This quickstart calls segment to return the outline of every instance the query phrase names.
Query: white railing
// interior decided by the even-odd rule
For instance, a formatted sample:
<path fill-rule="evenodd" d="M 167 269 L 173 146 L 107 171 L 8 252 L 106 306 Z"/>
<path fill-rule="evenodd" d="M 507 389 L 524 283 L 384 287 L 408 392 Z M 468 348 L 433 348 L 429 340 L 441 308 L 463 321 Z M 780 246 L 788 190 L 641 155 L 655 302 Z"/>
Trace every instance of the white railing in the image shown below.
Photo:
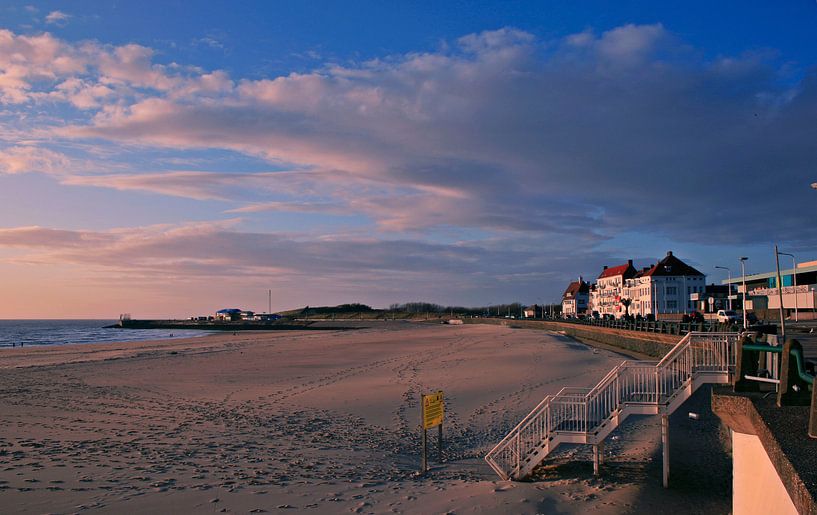
<path fill-rule="evenodd" d="M 566 437 L 571 436 L 588 437 L 598 433 L 600 427 L 607 425 L 611 427 L 621 422 L 626 415 L 624 407 L 648 407 L 673 409 L 670 402 L 686 390 L 690 396 L 695 387 L 694 380 L 697 376 L 703 382 L 721 382 L 734 370 L 736 333 L 704 333 L 690 332 L 670 350 L 661 361 L 625 361 L 614 368 L 592 389 L 568 387 L 562 389 L 555 395 L 546 397 L 501 441 L 484 458 L 502 479 L 521 479 Z"/>

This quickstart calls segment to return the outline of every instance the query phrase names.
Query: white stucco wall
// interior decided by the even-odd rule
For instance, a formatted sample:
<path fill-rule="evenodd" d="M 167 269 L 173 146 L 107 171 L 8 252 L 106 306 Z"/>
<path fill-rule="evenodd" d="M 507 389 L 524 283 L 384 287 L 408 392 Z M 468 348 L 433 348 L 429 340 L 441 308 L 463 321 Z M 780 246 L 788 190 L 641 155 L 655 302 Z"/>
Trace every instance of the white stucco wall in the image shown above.
<path fill-rule="evenodd" d="M 797 515 L 797 511 L 783 484 L 757 436 L 739 433 L 732 431 L 733 449 L 733 515 Z"/>

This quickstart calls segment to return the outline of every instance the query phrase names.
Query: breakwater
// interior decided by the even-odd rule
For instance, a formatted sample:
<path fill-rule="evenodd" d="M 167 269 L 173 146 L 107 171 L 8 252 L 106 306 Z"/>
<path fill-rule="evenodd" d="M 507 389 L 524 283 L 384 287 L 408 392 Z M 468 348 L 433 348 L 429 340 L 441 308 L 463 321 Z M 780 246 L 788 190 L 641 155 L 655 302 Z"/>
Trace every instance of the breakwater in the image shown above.
<path fill-rule="evenodd" d="M 115 324 L 106 327 L 108 328 L 135 329 L 191 330 L 216 331 L 264 331 L 287 330 L 346 330 L 356 328 L 342 323 L 336 324 L 329 324 L 298 320 L 258 321 L 218 321 L 210 320 L 206 321 L 186 320 L 121 320 Z"/>

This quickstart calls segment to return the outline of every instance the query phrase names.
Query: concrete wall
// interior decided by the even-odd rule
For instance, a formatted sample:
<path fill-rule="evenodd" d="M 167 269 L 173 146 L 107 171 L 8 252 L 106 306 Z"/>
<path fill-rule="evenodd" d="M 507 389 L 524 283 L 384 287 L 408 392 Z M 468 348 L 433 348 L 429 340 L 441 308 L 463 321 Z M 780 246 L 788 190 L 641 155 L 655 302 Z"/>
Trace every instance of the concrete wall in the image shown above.
<path fill-rule="evenodd" d="M 510 320 L 483 318 L 478 319 L 463 319 L 467 323 L 478 323 L 500 325 L 523 328 L 535 328 L 561 332 L 578 340 L 583 341 L 600 343 L 661 359 L 683 336 L 642 332 L 565 323 L 541 321 Z"/>
<path fill-rule="evenodd" d="M 733 515 L 765 515 L 769 514 L 782 515 L 797 515 L 797 511 L 786 489 L 768 456 L 759 438 L 754 435 L 744 434 L 732 431 L 733 451 Z"/>

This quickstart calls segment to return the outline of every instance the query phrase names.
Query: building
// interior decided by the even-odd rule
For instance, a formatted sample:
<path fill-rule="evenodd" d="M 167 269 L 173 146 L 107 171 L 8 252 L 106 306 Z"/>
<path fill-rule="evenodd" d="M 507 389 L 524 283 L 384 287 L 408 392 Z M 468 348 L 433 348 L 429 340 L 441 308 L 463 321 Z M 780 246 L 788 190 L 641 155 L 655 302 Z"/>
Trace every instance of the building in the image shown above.
<path fill-rule="evenodd" d="M 817 261 L 811 261 L 797 264 L 794 268 L 781 269 L 782 295 L 784 314 L 788 317 L 800 319 L 817 319 Z M 766 310 L 778 310 L 780 306 L 780 294 L 777 287 L 777 273 L 776 270 L 769 272 L 745 275 L 747 302 L 746 309 L 762 313 Z M 741 298 L 743 277 L 739 276 L 731 279 L 722 281 L 722 284 L 729 284 L 736 285 Z"/>
<path fill-rule="evenodd" d="M 620 302 L 625 308 L 626 312 L 632 315 L 645 317 L 649 315 L 657 317 L 664 314 L 685 314 L 696 310 L 697 306 L 693 300 L 693 295 L 702 296 L 706 291 L 705 275 L 693 267 L 688 265 L 673 255 L 672 251 L 668 251 L 666 256 L 656 264 L 635 273 L 632 278 L 626 279 L 621 295 Z"/>
<path fill-rule="evenodd" d="M 260 314 L 256 313 L 253 318 L 253 320 L 262 321 L 275 321 L 281 319 L 282 317 L 281 315 L 272 313 L 262 313 Z"/>
<path fill-rule="evenodd" d="M 595 282 L 589 285 L 588 299 L 588 303 L 587 312 L 590 314 L 598 313 L 598 310 L 594 306 L 594 300 L 598 299 L 597 290 L 597 286 Z"/>
<path fill-rule="evenodd" d="M 741 302 L 740 298 L 735 296 L 729 285 L 722 285 L 710 284 L 705 286 L 705 291 L 702 293 L 693 293 L 690 297 L 696 310 L 702 313 L 715 313 L 719 310 L 725 310 L 732 309 L 734 310 L 741 309 Z"/>
<path fill-rule="evenodd" d="M 568 286 L 563 295 L 562 302 L 562 313 L 563 317 L 574 317 L 586 314 L 588 307 L 589 299 L 590 285 L 584 281 L 581 275 L 578 281 L 571 282 Z"/>
<path fill-rule="evenodd" d="M 226 309 L 221 309 L 215 313 L 215 320 L 224 321 L 237 321 L 241 319 L 242 310 L 237 308 L 228 308 Z"/>
<path fill-rule="evenodd" d="M 610 316 L 619 318 L 625 314 L 625 312 L 621 302 L 625 281 L 634 277 L 637 272 L 633 265 L 632 260 L 628 260 L 627 264 L 613 267 L 604 267 L 595 284 L 595 289 L 591 289 L 591 300 L 593 313 L 598 313 L 601 317 Z"/>

